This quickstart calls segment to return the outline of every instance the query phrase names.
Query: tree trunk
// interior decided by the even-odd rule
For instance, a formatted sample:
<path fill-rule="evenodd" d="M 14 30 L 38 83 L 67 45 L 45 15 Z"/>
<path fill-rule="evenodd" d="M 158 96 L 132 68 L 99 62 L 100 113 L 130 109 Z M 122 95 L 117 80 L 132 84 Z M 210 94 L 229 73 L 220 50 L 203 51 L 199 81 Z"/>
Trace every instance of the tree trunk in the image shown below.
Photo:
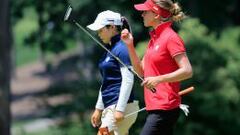
<path fill-rule="evenodd" d="M 10 73 L 11 65 L 10 67 L 11 59 L 11 52 L 10 54 L 11 46 L 11 42 L 10 23 L 10 11 L 9 0 L 1 0 L 0 9 L 0 135 L 10 135 L 10 125 L 11 121 L 10 112 Z"/>

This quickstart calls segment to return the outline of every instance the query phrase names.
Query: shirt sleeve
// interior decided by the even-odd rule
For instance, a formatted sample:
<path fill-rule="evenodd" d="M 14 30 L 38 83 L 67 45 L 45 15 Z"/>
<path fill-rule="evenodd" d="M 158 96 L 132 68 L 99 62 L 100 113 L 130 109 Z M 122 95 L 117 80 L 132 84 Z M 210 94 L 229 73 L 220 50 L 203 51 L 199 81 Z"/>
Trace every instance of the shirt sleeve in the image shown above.
<path fill-rule="evenodd" d="M 119 98 L 116 106 L 116 110 L 119 111 L 124 112 L 131 93 L 134 81 L 134 77 L 133 73 L 129 71 L 126 67 L 122 67 L 121 70 L 122 80 L 120 89 Z"/>
<path fill-rule="evenodd" d="M 167 44 L 167 48 L 171 56 L 173 57 L 179 54 L 186 52 L 186 51 L 183 40 L 177 35 L 170 37 Z"/>
<path fill-rule="evenodd" d="M 99 91 L 98 98 L 95 108 L 102 110 L 104 109 L 104 104 L 102 100 L 102 96 L 101 91 L 102 86 L 101 86 Z"/>

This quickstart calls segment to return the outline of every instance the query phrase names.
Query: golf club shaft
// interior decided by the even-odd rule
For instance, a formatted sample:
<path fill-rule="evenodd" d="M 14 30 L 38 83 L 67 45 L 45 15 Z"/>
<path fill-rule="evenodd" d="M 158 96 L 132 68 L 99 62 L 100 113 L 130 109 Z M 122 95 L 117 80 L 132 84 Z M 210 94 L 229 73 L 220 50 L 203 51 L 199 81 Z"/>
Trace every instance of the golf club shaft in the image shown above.
<path fill-rule="evenodd" d="M 185 95 L 193 91 L 194 89 L 194 87 L 192 86 L 190 87 L 185 89 L 178 92 L 178 95 L 181 96 Z M 142 111 L 146 110 L 146 107 L 143 108 L 134 112 L 128 114 L 123 117 L 126 118 L 127 118 Z"/>
<path fill-rule="evenodd" d="M 126 118 L 127 118 L 131 116 L 140 112 L 146 110 L 146 107 L 143 108 L 134 112 L 128 114 L 123 117 Z"/>
<path fill-rule="evenodd" d="M 125 67 L 129 69 L 128 70 L 134 74 L 142 81 L 144 81 L 144 79 L 136 72 L 131 68 L 130 68 L 126 65 L 117 57 L 110 51 L 100 42 L 93 36 L 83 27 L 77 22 L 74 20 L 72 21 L 82 30 L 90 37 L 99 45 L 105 50 L 112 56 L 121 64 Z M 154 88 L 150 90 L 155 93 L 156 91 L 156 89 Z"/>

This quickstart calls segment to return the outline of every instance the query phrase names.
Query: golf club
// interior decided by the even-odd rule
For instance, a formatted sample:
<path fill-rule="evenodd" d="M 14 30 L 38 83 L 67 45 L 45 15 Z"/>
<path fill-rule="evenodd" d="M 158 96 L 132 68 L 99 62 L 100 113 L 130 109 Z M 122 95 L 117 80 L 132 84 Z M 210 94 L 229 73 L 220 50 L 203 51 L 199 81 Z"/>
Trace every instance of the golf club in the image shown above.
<path fill-rule="evenodd" d="M 131 68 L 130 68 L 126 65 L 116 56 L 110 51 L 100 42 L 93 36 L 82 26 L 76 21 L 73 19 L 69 20 L 72 10 L 72 7 L 70 6 L 68 6 L 68 8 L 66 12 L 64 17 L 64 21 L 71 21 L 76 25 L 84 32 L 90 37 L 99 45 L 105 50 L 121 64 L 125 67 L 131 72 L 137 76 L 141 81 L 144 81 L 144 79 L 136 72 Z M 182 96 L 194 90 L 194 87 L 189 87 L 189 88 L 179 91 L 178 95 Z M 142 111 L 146 110 L 145 106 L 144 108 L 141 109 L 126 115 L 125 118 L 131 117 L 133 115 Z M 154 93 L 156 92 L 156 89 L 154 88 L 150 90 Z"/>
<path fill-rule="evenodd" d="M 64 21 L 71 21 L 76 25 L 85 33 L 90 37 L 99 45 L 105 50 L 113 57 L 122 65 L 128 69 L 128 70 L 134 74 L 142 81 L 144 81 L 144 79 L 136 72 L 131 68 L 130 68 L 126 65 L 116 56 L 109 50 L 100 42 L 93 36 L 82 26 L 76 21 L 73 19 L 69 20 L 72 10 L 72 7 L 69 5 L 66 12 L 64 17 Z M 154 93 L 157 91 L 155 90 L 157 89 L 153 88 L 150 90 Z"/>
<path fill-rule="evenodd" d="M 178 92 L 179 97 L 180 96 L 183 96 L 193 91 L 194 89 L 194 87 L 192 86 L 190 87 L 185 89 Z M 190 106 L 182 104 L 180 106 L 180 110 L 181 108 L 184 112 L 186 116 L 187 116 L 189 112 L 188 107 Z M 123 117 L 126 118 L 127 118 L 132 116 L 142 111 L 146 110 L 146 107 L 143 108 L 134 112 L 128 114 Z"/>

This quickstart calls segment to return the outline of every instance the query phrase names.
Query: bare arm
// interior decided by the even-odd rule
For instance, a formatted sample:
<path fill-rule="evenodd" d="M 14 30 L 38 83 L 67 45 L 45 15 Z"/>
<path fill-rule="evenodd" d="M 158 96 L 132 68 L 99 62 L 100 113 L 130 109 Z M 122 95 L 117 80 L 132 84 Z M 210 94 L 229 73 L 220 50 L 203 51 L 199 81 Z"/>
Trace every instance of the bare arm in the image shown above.
<path fill-rule="evenodd" d="M 191 65 L 188 58 L 185 53 L 181 53 L 183 54 L 176 55 L 174 58 L 174 59 L 178 65 L 179 67 L 179 69 L 171 73 L 160 76 L 159 75 L 160 82 L 175 82 L 184 80 L 192 77 L 193 74 Z"/>
<path fill-rule="evenodd" d="M 143 76 L 143 72 L 144 74 L 143 69 L 142 63 L 140 59 L 137 55 L 135 50 L 134 45 L 128 45 L 128 50 L 131 62 L 134 69 L 142 78 Z"/>
<path fill-rule="evenodd" d="M 130 32 L 126 29 L 124 29 L 121 34 L 121 38 L 122 40 L 127 46 L 130 58 L 133 68 L 142 78 L 143 76 L 143 68 L 140 58 L 138 57 L 134 47 L 133 41 L 133 37 L 131 33 L 128 33 Z"/>
<path fill-rule="evenodd" d="M 156 87 L 157 84 L 164 82 L 176 82 L 181 81 L 186 79 L 191 78 L 193 73 L 191 65 L 188 59 L 188 58 L 185 53 L 183 53 L 175 56 L 174 59 L 180 68 L 175 71 L 167 74 L 154 77 L 151 77 L 145 78 L 144 82 L 142 84 L 149 88 Z"/>

